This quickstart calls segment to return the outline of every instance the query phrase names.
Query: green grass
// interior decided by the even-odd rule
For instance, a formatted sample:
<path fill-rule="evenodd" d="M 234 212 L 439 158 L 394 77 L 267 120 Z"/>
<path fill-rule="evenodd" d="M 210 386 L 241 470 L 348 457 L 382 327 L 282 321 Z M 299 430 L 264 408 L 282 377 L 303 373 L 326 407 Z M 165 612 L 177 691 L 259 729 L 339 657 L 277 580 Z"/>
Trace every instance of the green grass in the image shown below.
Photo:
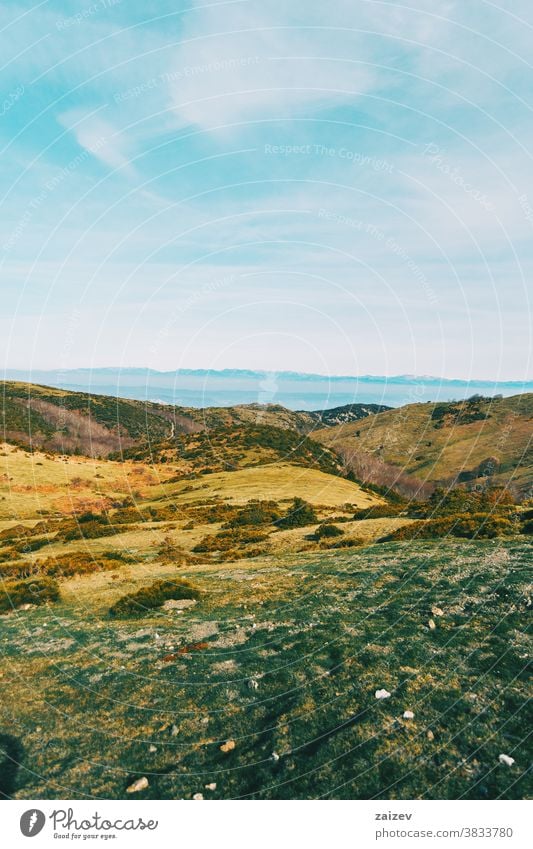
<path fill-rule="evenodd" d="M 0 617 L 0 638 L 4 657 L 0 709 L 0 727 L 22 751 L 20 770 L 11 779 L 7 794 L 19 798 L 127 798 L 126 787 L 143 775 L 150 782 L 139 798 L 188 798 L 200 791 L 207 798 L 307 799 L 312 798 L 458 798 L 475 799 L 524 798 L 531 794 L 525 733 L 531 722 L 527 674 L 528 542 L 516 537 L 506 540 L 387 543 L 354 550 L 267 557 L 251 562 L 189 566 L 178 572 L 202 592 L 195 607 L 181 611 L 153 610 L 134 620 L 110 620 L 106 612 L 117 599 L 154 581 L 176 578 L 176 568 L 169 564 L 124 564 L 113 573 L 101 572 L 64 581 L 61 586 L 62 599 L 54 604 Z M 512 769 L 497 762 L 501 752 L 516 758 Z M 378 702 L 373 693 L 384 686 L 392 697 Z M 234 739 L 236 748 L 224 754 L 219 746 Z M 413 721 L 401 718 L 405 709 L 415 712 Z"/>

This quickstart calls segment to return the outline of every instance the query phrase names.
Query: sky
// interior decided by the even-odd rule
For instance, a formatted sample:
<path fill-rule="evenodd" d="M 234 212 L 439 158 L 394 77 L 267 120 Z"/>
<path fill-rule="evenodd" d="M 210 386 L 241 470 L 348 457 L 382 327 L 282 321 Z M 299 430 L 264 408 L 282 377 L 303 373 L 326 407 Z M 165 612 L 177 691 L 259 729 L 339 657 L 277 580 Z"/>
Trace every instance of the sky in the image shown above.
<path fill-rule="evenodd" d="M 223 2 L 160 0 L 153 5 L 116 0 L 7 3 L 0 5 L 2 103 L 0 107 L 0 259 L 1 267 L 0 356 L 5 368 L 146 367 L 162 370 L 185 368 L 290 370 L 326 374 L 430 374 L 449 378 L 532 379 L 530 298 L 533 255 L 533 73 L 531 62 L 533 7 L 529 0 L 410 0 L 407 4 L 374 0 L 230 0 Z"/>

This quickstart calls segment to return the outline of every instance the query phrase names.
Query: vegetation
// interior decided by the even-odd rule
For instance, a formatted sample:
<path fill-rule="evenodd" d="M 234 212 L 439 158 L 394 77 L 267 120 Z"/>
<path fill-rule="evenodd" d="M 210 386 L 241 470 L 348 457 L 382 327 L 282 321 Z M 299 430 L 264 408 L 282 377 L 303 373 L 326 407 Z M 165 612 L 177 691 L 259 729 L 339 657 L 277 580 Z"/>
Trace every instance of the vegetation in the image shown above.
<path fill-rule="evenodd" d="M 39 577 L 16 581 L 4 582 L 2 586 L 2 593 L 0 593 L 0 612 L 5 613 L 26 604 L 36 605 L 40 605 L 58 600 L 60 596 L 59 586 L 55 580 L 45 577 Z"/>
<path fill-rule="evenodd" d="M 337 526 L 329 523 L 325 523 L 318 526 L 314 534 L 315 538 L 319 540 L 324 539 L 328 539 L 338 537 L 343 535 L 344 531 Z"/>
<path fill-rule="evenodd" d="M 471 513 L 462 515 L 448 516 L 436 519 L 432 519 L 401 527 L 387 536 L 383 537 L 382 541 L 390 541 L 420 539 L 435 539 L 449 536 L 454 537 L 473 539 L 490 539 L 501 536 L 511 535 L 517 532 L 516 526 L 510 519 L 492 514 L 482 513 Z"/>
<path fill-rule="evenodd" d="M 275 523 L 280 529 L 288 529 L 302 527 L 318 522 L 316 512 L 312 505 L 301 498 L 295 497 L 290 508 L 285 515 L 276 520 Z"/>
<path fill-rule="evenodd" d="M 145 615 L 149 611 L 162 606 L 166 600 L 197 599 L 201 596 L 199 592 L 190 582 L 183 579 L 175 579 L 171 580 L 156 580 L 151 585 L 143 587 L 135 592 L 127 594 L 116 601 L 109 610 L 109 615 L 114 618 L 126 618 Z"/>

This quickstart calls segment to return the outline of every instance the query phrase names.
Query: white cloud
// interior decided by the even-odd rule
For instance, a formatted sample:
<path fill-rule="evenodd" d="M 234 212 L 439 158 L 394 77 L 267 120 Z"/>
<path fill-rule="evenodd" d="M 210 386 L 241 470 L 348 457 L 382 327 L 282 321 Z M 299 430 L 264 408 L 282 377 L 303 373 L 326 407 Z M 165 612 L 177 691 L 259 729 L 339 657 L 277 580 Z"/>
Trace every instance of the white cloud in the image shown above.
<path fill-rule="evenodd" d="M 58 120 L 61 125 L 71 131 L 80 146 L 111 169 L 123 169 L 126 173 L 131 175 L 133 171 L 127 152 L 127 138 L 109 122 L 96 113 L 85 110 L 72 110 L 58 116 Z"/>

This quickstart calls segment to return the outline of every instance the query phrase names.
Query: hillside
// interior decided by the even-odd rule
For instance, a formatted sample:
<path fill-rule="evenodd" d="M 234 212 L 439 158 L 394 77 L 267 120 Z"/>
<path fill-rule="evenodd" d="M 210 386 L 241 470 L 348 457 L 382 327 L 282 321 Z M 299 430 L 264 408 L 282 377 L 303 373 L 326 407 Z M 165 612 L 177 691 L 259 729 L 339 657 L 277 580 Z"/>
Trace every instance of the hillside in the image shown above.
<path fill-rule="evenodd" d="M 317 423 L 318 427 L 323 426 L 330 427 L 341 424 L 358 421 L 363 419 L 391 409 L 389 406 L 378 404 L 365 404 L 354 403 L 321 411 L 313 411 L 307 414 Z"/>
<path fill-rule="evenodd" d="M 159 560 L 110 563 L 108 571 L 64 579 L 59 601 L 0 616 L 0 633 L 6 661 L 0 708 L 0 795 L 20 799 L 191 799 L 200 793 L 204 799 L 482 799 L 531 798 L 528 744 L 523 734 L 531 722 L 526 665 L 528 648 L 521 618 L 526 615 L 529 546 L 523 541 L 441 542 L 376 546 L 354 552 L 320 552 L 229 563 L 192 563 L 178 572 L 195 587 L 195 598 L 176 601 L 120 619 L 108 612 L 128 593 L 138 592 L 155 580 L 175 581 L 176 564 Z M 514 758 L 511 768 L 498 762 L 501 752 Z M 132 797 L 131 785 L 144 778 Z M 383 687 L 390 697 L 375 698 Z"/>
<path fill-rule="evenodd" d="M 533 393 L 503 398 L 474 398 L 469 401 L 443 404 L 413 404 L 384 412 L 361 421 L 315 431 L 312 437 L 338 452 L 361 479 L 387 484 L 396 477 L 403 475 L 420 482 L 454 482 L 465 483 L 476 481 L 498 484 L 512 483 L 524 493 L 533 485 L 533 457 L 531 447 L 533 428 Z"/>

